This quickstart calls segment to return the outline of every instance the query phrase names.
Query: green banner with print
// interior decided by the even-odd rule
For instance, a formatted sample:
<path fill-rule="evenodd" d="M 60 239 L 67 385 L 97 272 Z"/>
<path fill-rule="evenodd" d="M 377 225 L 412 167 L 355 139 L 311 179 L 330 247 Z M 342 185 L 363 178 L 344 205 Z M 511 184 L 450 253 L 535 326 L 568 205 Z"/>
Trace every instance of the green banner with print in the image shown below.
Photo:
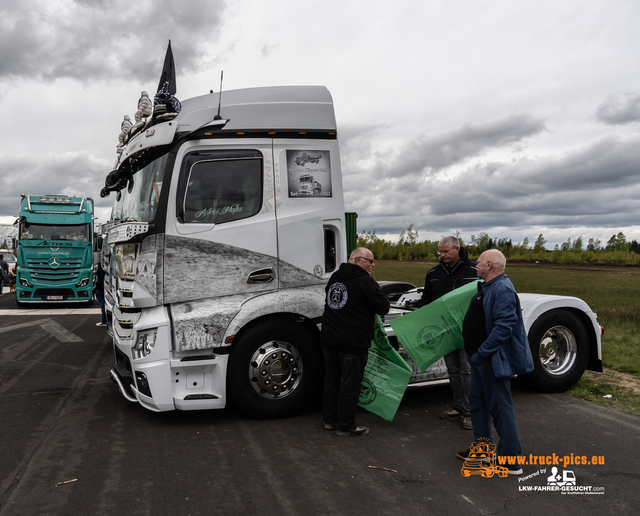
<path fill-rule="evenodd" d="M 463 348 L 462 326 L 465 315 L 471 300 L 477 292 L 478 280 L 456 289 L 425 306 L 391 321 L 390 324 L 401 344 L 407 351 L 420 370 L 424 371 L 431 365 L 445 355 L 454 350 Z"/>
<path fill-rule="evenodd" d="M 388 339 L 380 316 L 376 315 L 374 326 L 374 338 L 371 345 L 360 393 L 359 405 L 369 411 L 389 421 L 393 420 L 408 384 L 411 374 L 411 368 L 390 344 Z"/>

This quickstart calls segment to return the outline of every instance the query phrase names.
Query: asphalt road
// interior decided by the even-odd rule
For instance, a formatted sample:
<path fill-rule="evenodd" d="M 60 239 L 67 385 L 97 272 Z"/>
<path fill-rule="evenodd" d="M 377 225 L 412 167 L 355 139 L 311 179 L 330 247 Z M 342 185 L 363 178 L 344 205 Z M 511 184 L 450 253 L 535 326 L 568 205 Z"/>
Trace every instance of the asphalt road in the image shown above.
<path fill-rule="evenodd" d="M 107 375 L 112 362 L 112 346 L 104 328 L 94 326 L 100 317 L 98 310 L 35 310 L 15 311 L 12 295 L 0 296 L 0 515 L 190 515 L 213 514 L 253 515 L 514 514 L 521 516 L 547 514 L 636 514 L 640 503 L 640 450 L 640 419 L 557 394 L 545 395 L 515 385 L 514 397 L 524 454 L 539 457 L 604 456 L 604 465 L 557 465 L 559 472 L 573 471 L 578 488 L 592 490 L 572 493 L 533 491 L 546 488 L 552 465 L 525 465 L 523 477 L 462 477 L 462 462 L 454 455 L 471 444 L 472 433 L 438 417 L 451 400 L 448 385 L 407 391 L 393 423 L 361 410 L 358 421 L 371 427 L 370 437 L 342 438 L 322 429 L 319 401 L 291 419 L 267 421 L 251 420 L 231 407 L 221 411 L 152 413 L 122 398 Z"/>

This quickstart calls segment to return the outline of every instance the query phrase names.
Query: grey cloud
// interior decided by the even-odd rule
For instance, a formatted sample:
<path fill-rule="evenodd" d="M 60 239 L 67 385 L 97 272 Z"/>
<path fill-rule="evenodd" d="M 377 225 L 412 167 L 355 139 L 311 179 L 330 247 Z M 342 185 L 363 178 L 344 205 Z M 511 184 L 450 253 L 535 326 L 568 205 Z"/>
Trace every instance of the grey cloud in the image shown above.
<path fill-rule="evenodd" d="M 433 175 L 449 167 L 462 163 L 471 158 L 478 157 L 490 150 L 517 143 L 546 130 L 544 122 L 529 115 L 515 114 L 501 119 L 483 123 L 466 124 L 457 129 L 440 134 L 420 137 L 393 153 L 382 154 L 373 152 L 366 138 L 381 130 L 383 126 L 360 127 L 351 133 L 345 147 L 347 158 L 376 159 L 376 165 L 368 172 L 375 178 L 404 178 L 411 177 L 415 180 Z"/>
<path fill-rule="evenodd" d="M 596 109 L 596 116 L 599 121 L 612 125 L 621 125 L 640 121 L 640 94 L 627 94 L 623 95 L 611 96 Z"/>
<path fill-rule="evenodd" d="M 273 50 L 277 49 L 279 45 L 275 44 L 270 45 L 264 44 L 261 51 L 261 56 L 264 58 L 270 57 L 269 56 Z"/>
<path fill-rule="evenodd" d="M 82 152 L 64 153 L 46 156 L 18 155 L 6 155 L 0 156 L 0 175 L 3 179 L 3 186 L 0 190 L 0 213 L 8 215 L 15 215 L 19 209 L 20 197 L 22 193 L 35 195 L 56 194 L 88 196 L 93 198 L 97 206 L 105 207 L 111 205 L 113 199 L 101 199 L 98 194 L 104 183 L 105 170 L 109 170 L 110 163 L 106 160 L 97 159 L 88 152 Z"/>
<path fill-rule="evenodd" d="M 640 218 L 640 206 L 637 202 L 640 192 L 640 140 L 636 138 L 627 140 L 606 138 L 569 153 L 541 158 L 526 158 L 507 163 L 490 163 L 472 166 L 460 172 L 452 179 L 429 177 L 423 182 L 414 178 L 383 178 L 368 186 L 362 179 L 366 170 L 359 170 L 349 179 L 345 178 L 345 200 L 349 208 L 359 212 L 359 228 L 375 229 L 380 233 L 393 228 L 390 232 L 395 233 L 412 224 L 418 229 L 444 232 L 454 228 L 470 232 L 486 231 L 490 228 L 520 225 L 525 226 L 565 227 L 579 226 L 597 227 L 637 225 Z M 354 193 L 352 183 L 358 181 L 359 189 Z"/>
<path fill-rule="evenodd" d="M 178 70 L 193 70 L 206 51 L 205 44 L 210 45 L 216 42 L 226 7 L 225 2 L 212 0 L 190 3 L 167 0 L 151 0 L 132 2 L 128 0 L 107 0 L 98 2 L 78 1 L 61 5 L 45 0 L 24 0 L 20 2 L 5 2 L 0 9 L 0 48 L 4 49 L 0 56 L 0 78 L 18 78 L 52 80 L 68 77 L 85 83 L 95 79 L 116 80 L 131 78 L 146 80 L 159 77 L 168 40 L 172 39 L 172 46 Z"/>
<path fill-rule="evenodd" d="M 456 130 L 433 137 L 421 138 L 408 148 L 407 152 L 415 158 L 415 163 L 409 162 L 408 168 L 427 167 L 432 169 L 439 170 L 461 162 L 469 158 L 479 156 L 489 149 L 501 147 L 518 142 L 546 130 L 544 122 L 529 115 L 515 114 L 508 117 L 489 122 L 474 124 L 466 124 Z"/>

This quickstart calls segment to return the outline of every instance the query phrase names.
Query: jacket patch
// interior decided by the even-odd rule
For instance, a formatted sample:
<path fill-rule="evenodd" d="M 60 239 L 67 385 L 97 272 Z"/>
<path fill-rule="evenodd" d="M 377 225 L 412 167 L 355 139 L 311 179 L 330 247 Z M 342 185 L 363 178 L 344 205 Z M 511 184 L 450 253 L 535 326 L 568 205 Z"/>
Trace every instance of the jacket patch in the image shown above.
<path fill-rule="evenodd" d="M 327 303 L 330 308 L 335 309 L 340 309 L 344 307 L 348 299 L 348 293 L 345 285 L 339 282 L 332 284 L 327 293 Z"/>

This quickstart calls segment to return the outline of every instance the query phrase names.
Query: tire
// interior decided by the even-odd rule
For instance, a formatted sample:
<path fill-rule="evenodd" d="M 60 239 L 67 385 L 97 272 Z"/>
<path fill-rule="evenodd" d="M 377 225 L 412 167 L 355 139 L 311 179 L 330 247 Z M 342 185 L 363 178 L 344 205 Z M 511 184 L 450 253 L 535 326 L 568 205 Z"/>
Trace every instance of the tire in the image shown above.
<path fill-rule="evenodd" d="M 543 314 L 532 326 L 529 333 L 529 342 L 534 364 L 534 371 L 528 375 L 530 382 L 540 391 L 549 393 L 563 392 L 575 385 L 585 371 L 589 356 L 589 340 L 587 331 L 584 324 L 577 315 L 567 310 L 558 309 Z"/>
<path fill-rule="evenodd" d="M 252 328 L 242 335 L 230 355 L 227 376 L 228 390 L 240 409 L 249 415 L 261 419 L 271 419 L 291 416 L 305 407 L 314 396 L 320 384 L 323 367 L 323 359 L 317 338 L 308 333 L 302 325 L 284 321 L 270 321 Z"/>

